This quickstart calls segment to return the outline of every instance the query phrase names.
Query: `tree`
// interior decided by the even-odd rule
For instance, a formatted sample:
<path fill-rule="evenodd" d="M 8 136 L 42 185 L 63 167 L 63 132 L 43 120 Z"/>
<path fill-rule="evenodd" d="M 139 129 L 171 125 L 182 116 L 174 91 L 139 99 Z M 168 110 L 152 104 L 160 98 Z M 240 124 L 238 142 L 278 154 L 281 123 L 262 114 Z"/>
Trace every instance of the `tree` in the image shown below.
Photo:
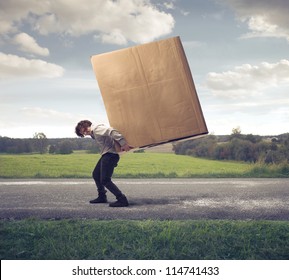
<path fill-rule="evenodd" d="M 237 127 L 232 129 L 232 132 L 230 138 L 232 139 L 237 138 L 241 138 L 242 136 L 240 127 L 239 126 Z"/>
<path fill-rule="evenodd" d="M 42 154 L 47 152 L 48 142 L 48 141 L 45 134 L 42 132 L 38 132 L 40 133 L 35 133 L 33 137 L 34 141 L 34 145 L 35 151 L 40 152 Z"/>
<path fill-rule="evenodd" d="M 56 145 L 50 145 L 49 148 L 49 153 L 52 154 L 56 153 L 57 149 Z"/>
<path fill-rule="evenodd" d="M 223 144 L 216 145 L 216 147 L 214 151 L 214 156 L 213 158 L 218 160 L 222 160 L 229 159 L 230 157 L 230 145 L 227 143 L 221 143 Z"/>
<path fill-rule="evenodd" d="M 64 140 L 60 143 L 58 153 L 63 154 L 69 154 L 73 153 L 73 143 L 69 140 Z"/>

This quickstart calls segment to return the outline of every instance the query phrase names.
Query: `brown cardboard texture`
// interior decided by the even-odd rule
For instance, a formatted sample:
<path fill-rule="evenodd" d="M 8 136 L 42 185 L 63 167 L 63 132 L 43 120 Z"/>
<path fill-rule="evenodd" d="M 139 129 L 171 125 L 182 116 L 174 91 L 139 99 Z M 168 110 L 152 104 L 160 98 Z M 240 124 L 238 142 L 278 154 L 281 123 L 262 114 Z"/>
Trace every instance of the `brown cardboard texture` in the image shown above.
<path fill-rule="evenodd" d="M 208 133 L 206 125 L 196 91 L 188 63 L 179 36 L 168 39 L 136 46 L 107 53 L 92 56 L 91 61 L 99 86 L 110 124 L 124 135 L 129 145 L 133 147 L 144 147 L 178 140 Z"/>

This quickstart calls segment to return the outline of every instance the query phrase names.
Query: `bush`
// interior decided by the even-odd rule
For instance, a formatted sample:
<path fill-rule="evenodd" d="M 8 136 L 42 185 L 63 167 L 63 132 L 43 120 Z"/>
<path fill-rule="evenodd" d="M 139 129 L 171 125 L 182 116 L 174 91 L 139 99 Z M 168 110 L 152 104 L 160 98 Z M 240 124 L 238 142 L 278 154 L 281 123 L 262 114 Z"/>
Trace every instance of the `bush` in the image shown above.
<path fill-rule="evenodd" d="M 280 135 L 280 139 L 275 137 L 270 142 L 266 138 L 262 140 L 262 136 L 248 135 L 243 135 L 239 133 L 235 133 L 228 138 L 222 141 L 226 142 L 218 142 L 218 137 L 212 135 L 202 138 L 178 143 L 173 146 L 173 148 L 176 154 L 181 154 L 220 160 L 233 160 L 249 162 L 257 162 L 269 164 L 273 163 L 276 164 L 289 162 L 289 134 L 284 134 Z M 219 138 L 224 139 L 224 136 Z"/>

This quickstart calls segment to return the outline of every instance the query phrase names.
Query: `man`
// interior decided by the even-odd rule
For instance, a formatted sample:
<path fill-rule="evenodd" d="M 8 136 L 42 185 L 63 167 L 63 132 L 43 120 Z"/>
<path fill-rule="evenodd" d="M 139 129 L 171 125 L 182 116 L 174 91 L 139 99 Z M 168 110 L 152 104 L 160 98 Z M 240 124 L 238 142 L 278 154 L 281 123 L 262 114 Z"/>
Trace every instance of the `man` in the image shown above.
<path fill-rule="evenodd" d="M 117 151 L 117 146 L 119 145 L 121 151 L 129 151 L 131 148 L 127 143 L 125 139 L 121 133 L 114 129 L 106 126 L 102 124 L 97 125 L 92 123 L 88 120 L 81 120 L 77 125 L 75 129 L 76 134 L 81 137 L 89 136 L 93 138 L 101 147 L 101 157 L 97 163 L 93 171 L 92 175 L 97 187 L 98 193 L 98 197 L 95 199 L 90 201 L 90 203 L 107 203 L 106 189 L 116 196 L 116 201 L 108 205 L 111 207 L 125 207 L 130 206 L 126 197 L 120 190 L 112 181 L 111 178 L 113 174 L 114 168 L 116 167 L 119 160 L 119 155 Z"/>

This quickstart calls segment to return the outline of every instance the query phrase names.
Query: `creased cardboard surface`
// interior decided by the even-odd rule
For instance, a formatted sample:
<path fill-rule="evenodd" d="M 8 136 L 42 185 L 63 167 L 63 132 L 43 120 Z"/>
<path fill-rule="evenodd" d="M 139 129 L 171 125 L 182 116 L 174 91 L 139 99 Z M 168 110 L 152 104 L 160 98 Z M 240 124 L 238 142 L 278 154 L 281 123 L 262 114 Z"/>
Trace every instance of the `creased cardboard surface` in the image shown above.
<path fill-rule="evenodd" d="M 98 82 L 110 124 L 122 133 L 132 147 L 142 147 L 149 146 L 208 133 L 188 63 L 179 36 L 164 40 L 136 46 L 108 53 L 91 56 L 92 66 Z"/>

